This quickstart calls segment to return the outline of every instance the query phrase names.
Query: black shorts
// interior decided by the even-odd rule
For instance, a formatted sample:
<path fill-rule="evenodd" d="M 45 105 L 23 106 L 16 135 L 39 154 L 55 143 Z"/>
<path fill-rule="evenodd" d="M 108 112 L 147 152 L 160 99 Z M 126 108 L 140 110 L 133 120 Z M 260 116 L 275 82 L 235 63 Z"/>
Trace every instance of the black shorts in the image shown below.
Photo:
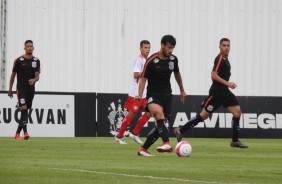
<path fill-rule="evenodd" d="M 225 108 L 229 107 L 230 106 L 235 106 L 239 105 L 239 104 L 236 97 L 235 96 L 231 91 L 229 91 L 219 94 L 210 94 L 203 102 L 201 106 L 209 113 L 213 113 L 216 110 L 222 106 Z"/>
<path fill-rule="evenodd" d="M 164 116 L 169 120 L 171 111 L 172 99 L 172 94 L 163 94 L 159 95 L 153 95 L 145 97 L 147 98 L 147 104 L 145 108 L 145 111 L 150 112 L 148 108 L 149 103 L 150 104 L 154 104 L 152 103 L 160 105 L 163 109 Z"/>
<path fill-rule="evenodd" d="M 26 105 L 27 105 L 27 108 L 30 109 L 31 109 L 32 105 L 33 97 L 34 99 L 35 90 L 31 88 L 32 89 L 19 89 L 17 92 L 19 107 Z"/>

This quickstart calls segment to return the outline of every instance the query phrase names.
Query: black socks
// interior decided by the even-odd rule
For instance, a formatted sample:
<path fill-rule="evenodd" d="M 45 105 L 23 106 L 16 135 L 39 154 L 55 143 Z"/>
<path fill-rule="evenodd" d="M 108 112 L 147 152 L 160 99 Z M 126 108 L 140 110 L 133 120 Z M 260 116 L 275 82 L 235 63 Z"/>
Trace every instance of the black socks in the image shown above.
<path fill-rule="evenodd" d="M 21 116 L 17 131 L 17 133 L 20 133 L 23 128 L 24 133 L 25 132 L 27 132 L 27 117 L 28 119 L 27 114 L 27 109 L 22 109 L 21 112 Z"/>
<path fill-rule="evenodd" d="M 196 116 L 191 119 L 182 127 L 180 129 L 181 134 L 183 134 L 188 130 L 192 128 L 198 124 L 199 122 L 203 121 L 202 117 L 198 114 Z"/>
<path fill-rule="evenodd" d="M 238 139 L 240 127 L 239 122 L 240 118 L 237 118 L 233 117 L 232 122 L 233 133 L 232 134 L 232 141 L 235 142 L 239 141 Z"/>
<path fill-rule="evenodd" d="M 157 127 L 159 134 L 160 137 L 162 138 L 163 142 L 169 142 L 169 138 L 168 136 L 169 132 L 168 129 L 165 124 L 166 122 L 166 120 L 164 119 L 159 120 L 155 121 L 157 122 Z"/>

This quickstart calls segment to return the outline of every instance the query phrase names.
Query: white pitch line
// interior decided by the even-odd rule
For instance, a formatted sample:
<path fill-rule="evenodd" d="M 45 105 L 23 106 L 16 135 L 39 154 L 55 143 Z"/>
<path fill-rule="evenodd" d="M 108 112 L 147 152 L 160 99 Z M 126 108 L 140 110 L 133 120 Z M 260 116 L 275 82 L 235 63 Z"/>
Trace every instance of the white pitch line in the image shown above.
<path fill-rule="evenodd" d="M 223 183 L 215 182 L 202 181 L 196 180 L 192 180 L 176 178 L 171 178 L 163 177 L 151 176 L 135 175 L 119 173 L 105 172 L 96 171 L 92 170 L 83 170 L 71 169 L 57 168 L 53 168 L 53 170 L 66 171 L 80 172 L 85 173 L 91 173 L 107 175 L 120 176 L 128 177 L 143 178 L 155 179 L 162 180 L 182 181 L 185 182 L 203 183 L 208 184 L 221 184 Z"/>

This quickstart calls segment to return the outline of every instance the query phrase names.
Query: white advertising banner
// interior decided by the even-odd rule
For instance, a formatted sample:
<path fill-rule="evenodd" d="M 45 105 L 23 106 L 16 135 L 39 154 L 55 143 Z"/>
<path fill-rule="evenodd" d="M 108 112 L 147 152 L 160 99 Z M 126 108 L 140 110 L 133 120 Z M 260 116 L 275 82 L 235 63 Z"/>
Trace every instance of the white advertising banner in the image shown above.
<path fill-rule="evenodd" d="M 27 129 L 31 137 L 75 137 L 75 110 L 74 95 L 68 95 L 36 94 L 33 101 L 32 109 L 28 111 L 28 120 Z M 20 119 L 21 112 L 15 107 L 17 103 L 17 99 L 16 95 L 11 99 L 5 94 L 1 93 L 0 96 L 0 136 L 14 136 Z"/>

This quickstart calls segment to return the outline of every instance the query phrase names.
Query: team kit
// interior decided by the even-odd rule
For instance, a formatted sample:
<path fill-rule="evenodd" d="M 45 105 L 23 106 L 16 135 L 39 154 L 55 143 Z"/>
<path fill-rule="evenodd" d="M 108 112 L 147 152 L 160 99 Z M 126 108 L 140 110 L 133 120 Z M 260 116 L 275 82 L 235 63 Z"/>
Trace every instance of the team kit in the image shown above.
<path fill-rule="evenodd" d="M 137 143 L 141 145 L 137 151 L 137 155 L 142 156 L 155 156 L 147 150 L 161 137 L 162 144 L 156 147 L 157 152 L 172 152 L 173 148 L 170 142 L 168 124 L 170 117 L 172 101 L 172 90 L 170 81 L 172 72 L 178 85 L 180 92 L 180 100 L 184 104 L 186 96 L 178 63 L 178 58 L 173 53 L 176 43 L 176 39 L 171 35 L 164 35 L 161 40 L 160 50 L 150 55 L 150 43 L 147 39 L 140 42 L 140 53 L 133 62 L 133 73 L 127 100 L 124 105 L 128 112 L 123 120 L 120 129 L 113 139 L 119 144 L 127 144 L 125 140 L 125 133 L 128 127 L 140 111 L 144 111 L 143 115 L 140 116 L 135 126 L 130 133 L 126 135 Z M 175 148 L 175 150 L 178 156 L 189 156 L 192 151 L 192 145 L 187 141 L 183 141 L 183 136 L 190 133 L 188 131 L 207 118 L 220 107 L 226 108 L 232 115 L 232 133 L 230 146 L 233 148 L 249 148 L 239 140 L 239 134 L 240 128 L 239 123 L 241 115 L 241 109 L 236 97 L 230 90 L 237 88 L 237 83 L 229 81 L 231 74 L 231 65 L 228 57 L 230 50 L 231 41 L 227 38 L 223 38 L 219 40 L 219 53 L 214 60 L 214 65 L 211 72 L 212 83 L 207 96 L 200 105 L 203 109 L 199 112 L 186 123 L 182 126 L 174 129 L 174 133 L 178 143 Z M 28 114 L 28 109 L 32 109 L 32 104 L 35 92 L 35 83 L 39 80 L 40 70 L 40 60 L 33 55 L 34 46 L 32 40 L 27 40 L 24 44 L 25 54 L 17 58 L 14 63 L 9 85 L 8 96 L 13 99 L 13 94 L 12 90 L 15 77 L 17 77 L 17 83 L 16 87 L 18 102 L 17 106 L 20 111 L 20 120 L 16 132 L 15 137 L 16 141 L 21 139 L 21 132 L 23 129 L 23 139 L 28 140 L 30 136 L 27 130 Z M 145 142 L 140 139 L 139 134 L 143 127 L 152 116 L 155 120 L 155 125 L 147 136 Z"/>

